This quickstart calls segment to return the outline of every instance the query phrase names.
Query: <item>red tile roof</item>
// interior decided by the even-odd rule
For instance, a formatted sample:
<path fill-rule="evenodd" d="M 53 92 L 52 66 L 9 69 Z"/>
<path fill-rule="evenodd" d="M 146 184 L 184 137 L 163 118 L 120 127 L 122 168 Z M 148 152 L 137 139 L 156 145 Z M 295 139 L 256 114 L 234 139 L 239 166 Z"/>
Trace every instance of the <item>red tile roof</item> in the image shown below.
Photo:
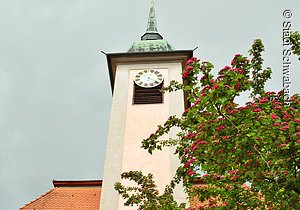
<path fill-rule="evenodd" d="M 93 181 L 58 181 L 52 180 L 55 188 L 46 193 L 33 201 L 20 208 L 20 210 L 99 210 L 101 191 L 102 181 L 97 180 Z"/>

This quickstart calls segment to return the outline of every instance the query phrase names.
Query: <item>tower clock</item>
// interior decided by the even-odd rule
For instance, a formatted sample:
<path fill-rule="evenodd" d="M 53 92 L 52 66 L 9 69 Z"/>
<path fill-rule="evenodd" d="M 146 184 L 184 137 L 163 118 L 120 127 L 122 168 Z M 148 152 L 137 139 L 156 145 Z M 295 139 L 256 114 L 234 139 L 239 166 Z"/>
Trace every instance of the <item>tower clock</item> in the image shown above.
<path fill-rule="evenodd" d="M 137 85 L 145 88 L 149 88 L 157 86 L 162 83 L 163 79 L 163 77 L 161 73 L 159 71 L 151 69 L 152 70 L 143 70 L 141 71 L 137 74 L 136 75 L 134 80 Z"/>

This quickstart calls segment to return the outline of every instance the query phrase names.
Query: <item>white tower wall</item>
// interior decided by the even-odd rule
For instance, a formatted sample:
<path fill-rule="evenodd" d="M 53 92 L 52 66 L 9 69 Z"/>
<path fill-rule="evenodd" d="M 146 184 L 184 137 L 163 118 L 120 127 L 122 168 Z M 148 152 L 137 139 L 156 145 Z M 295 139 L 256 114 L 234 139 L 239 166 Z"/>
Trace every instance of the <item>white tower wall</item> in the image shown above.
<path fill-rule="evenodd" d="M 182 59 L 175 60 L 171 57 L 164 61 L 146 61 L 118 63 L 115 64 L 115 76 L 113 97 L 108 139 L 105 160 L 105 164 L 101 197 L 101 210 L 136 209 L 131 207 L 124 207 L 124 202 L 114 189 L 114 183 L 120 181 L 120 174 L 125 171 L 140 170 L 145 174 L 152 173 L 160 191 L 162 193 L 165 186 L 169 184 L 178 166 L 178 160 L 172 148 L 166 148 L 161 151 L 155 151 L 152 156 L 145 150 L 141 149 L 141 140 L 147 137 L 157 129 L 157 125 L 164 123 L 170 115 L 175 115 L 180 116 L 184 110 L 184 99 L 183 92 L 166 93 L 162 104 L 133 104 L 133 93 L 134 77 L 140 70 L 147 69 L 154 69 L 163 74 L 164 80 L 164 84 L 168 85 L 170 80 L 174 80 L 181 81 L 182 63 Z M 185 202 L 185 195 L 181 187 L 177 187 L 174 197 L 180 202 Z M 176 131 L 171 131 L 169 135 L 164 136 L 164 138 L 175 137 Z M 121 182 L 125 184 L 130 184 L 123 181 Z"/>

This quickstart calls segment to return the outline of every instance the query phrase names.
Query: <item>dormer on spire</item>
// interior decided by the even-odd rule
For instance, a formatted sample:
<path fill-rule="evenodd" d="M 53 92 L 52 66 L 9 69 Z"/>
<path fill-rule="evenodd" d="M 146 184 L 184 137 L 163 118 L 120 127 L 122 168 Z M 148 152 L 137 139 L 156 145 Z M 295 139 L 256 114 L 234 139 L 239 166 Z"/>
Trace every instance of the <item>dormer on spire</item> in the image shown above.
<path fill-rule="evenodd" d="M 157 26 L 156 18 L 155 13 L 154 4 L 154 0 L 151 0 L 150 12 L 149 15 L 147 27 L 146 33 L 141 37 L 141 40 L 156 40 L 163 39 L 163 37 L 158 33 Z"/>

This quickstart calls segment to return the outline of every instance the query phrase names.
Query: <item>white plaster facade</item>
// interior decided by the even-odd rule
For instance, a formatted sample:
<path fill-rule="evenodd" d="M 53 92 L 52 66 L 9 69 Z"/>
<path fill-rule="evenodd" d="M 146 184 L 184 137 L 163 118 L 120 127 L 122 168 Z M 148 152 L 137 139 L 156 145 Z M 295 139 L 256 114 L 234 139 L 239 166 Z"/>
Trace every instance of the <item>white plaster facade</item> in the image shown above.
<path fill-rule="evenodd" d="M 114 189 L 114 183 L 121 181 L 120 176 L 122 172 L 134 170 L 141 171 L 145 174 L 152 173 L 160 191 L 163 192 L 164 187 L 168 184 L 173 177 L 178 166 L 178 160 L 172 148 L 166 148 L 161 151 L 155 151 L 152 156 L 145 150 L 141 149 L 141 141 L 157 129 L 157 125 L 164 123 L 170 115 L 175 115 L 180 116 L 184 110 L 184 97 L 183 92 L 166 93 L 162 104 L 147 104 L 137 105 L 133 104 L 133 91 L 134 77 L 140 70 L 149 69 L 155 69 L 162 73 L 164 78 L 164 84 L 168 85 L 171 80 L 181 81 L 182 66 L 189 57 L 191 51 L 184 52 L 157 55 L 153 57 L 152 54 L 137 58 L 134 55 L 129 58 L 118 57 L 114 58 L 109 57 L 108 59 L 112 69 L 111 76 L 114 86 L 111 115 L 109 129 L 109 133 L 106 150 L 102 192 L 100 206 L 101 210 L 136 209 L 132 207 L 124 207 L 124 202 Z M 174 195 L 178 202 L 184 202 L 186 197 L 181 187 L 177 187 Z M 163 138 L 175 137 L 176 131 L 174 130 Z M 121 182 L 125 184 L 130 184 L 123 181 Z"/>

